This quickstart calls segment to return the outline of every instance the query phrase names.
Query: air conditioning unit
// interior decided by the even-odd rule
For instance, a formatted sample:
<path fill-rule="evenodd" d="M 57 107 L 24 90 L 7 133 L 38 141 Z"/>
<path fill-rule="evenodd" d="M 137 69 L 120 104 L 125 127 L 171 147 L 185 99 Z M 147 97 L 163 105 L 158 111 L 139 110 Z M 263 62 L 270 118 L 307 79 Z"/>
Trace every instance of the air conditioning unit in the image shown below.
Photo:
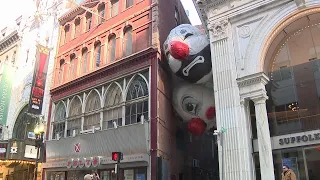
<path fill-rule="evenodd" d="M 75 128 L 72 132 L 72 137 L 75 137 L 76 135 L 77 134 Z"/>
<path fill-rule="evenodd" d="M 56 134 L 56 140 L 60 140 L 60 134 Z"/>
<path fill-rule="evenodd" d="M 193 166 L 191 167 L 195 167 L 198 168 L 199 166 L 199 160 L 195 159 L 193 159 Z"/>
<path fill-rule="evenodd" d="M 141 124 L 144 124 L 144 119 L 145 121 L 143 113 L 140 117 L 140 120 Z"/>
<path fill-rule="evenodd" d="M 92 126 L 92 133 L 95 133 L 95 126 Z"/>

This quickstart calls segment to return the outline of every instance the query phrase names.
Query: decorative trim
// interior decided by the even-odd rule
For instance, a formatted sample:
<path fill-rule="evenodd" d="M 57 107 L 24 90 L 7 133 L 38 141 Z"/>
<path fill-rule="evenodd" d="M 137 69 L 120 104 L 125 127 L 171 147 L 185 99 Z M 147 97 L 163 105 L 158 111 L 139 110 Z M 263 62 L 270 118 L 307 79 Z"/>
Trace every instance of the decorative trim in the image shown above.
<path fill-rule="evenodd" d="M 213 36 L 213 41 L 217 41 L 222 39 L 227 38 L 228 29 L 228 25 L 229 23 L 227 19 L 223 19 L 221 20 L 215 21 L 211 23 L 211 21 L 209 25 L 209 30 L 210 30 Z"/>
<path fill-rule="evenodd" d="M 0 52 L 4 51 L 7 48 L 13 44 L 19 41 L 20 39 L 19 34 L 18 36 L 18 32 L 19 31 L 15 30 L 3 39 L 0 42 Z"/>
<path fill-rule="evenodd" d="M 242 25 L 244 26 L 240 27 L 239 32 L 239 36 L 243 38 L 246 38 L 250 36 L 251 35 L 251 31 L 252 31 L 250 26 L 248 25 Z"/>
<path fill-rule="evenodd" d="M 263 83 L 261 84 L 266 85 L 268 83 L 269 79 L 264 73 L 257 73 L 255 74 L 254 74 L 237 79 L 237 81 L 239 88 L 244 87 L 250 86 L 253 85 L 260 83 Z"/>
<path fill-rule="evenodd" d="M 54 87 L 49 91 L 52 96 L 52 100 L 57 101 L 61 99 L 70 95 L 98 85 L 103 83 L 111 79 L 117 78 L 117 77 L 146 68 L 150 65 L 150 61 L 153 61 L 155 56 L 157 55 L 157 51 L 151 48 L 144 51 L 130 57 L 120 60 L 110 65 L 108 65 L 88 74 L 84 76 L 64 84 L 56 87 Z"/>

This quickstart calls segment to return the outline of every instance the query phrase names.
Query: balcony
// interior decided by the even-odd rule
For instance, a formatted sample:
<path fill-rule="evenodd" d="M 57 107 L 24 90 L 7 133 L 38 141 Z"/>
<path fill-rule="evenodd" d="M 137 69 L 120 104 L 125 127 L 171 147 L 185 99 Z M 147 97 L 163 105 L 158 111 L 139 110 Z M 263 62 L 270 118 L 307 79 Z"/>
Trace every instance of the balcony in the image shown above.
<path fill-rule="evenodd" d="M 149 123 L 145 122 L 144 124 L 139 123 L 126 126 L 119 127 L 115 129 L 111 129 L 102 131 L 96 131 L 90 134 L 81 134 L 74 137 L 64 138 L 59 139 L 61 140 L 52 140 L 46 142 L 46 149 L 47 161 L 51 161 L 64 160 L 72 158 L 86 157 L 99 156 L 103 156 L 110 157 L 112 152 L 119 151 L 123 152 L 125 156 L 135 154 L 145 154 L 149 152 Z"/>

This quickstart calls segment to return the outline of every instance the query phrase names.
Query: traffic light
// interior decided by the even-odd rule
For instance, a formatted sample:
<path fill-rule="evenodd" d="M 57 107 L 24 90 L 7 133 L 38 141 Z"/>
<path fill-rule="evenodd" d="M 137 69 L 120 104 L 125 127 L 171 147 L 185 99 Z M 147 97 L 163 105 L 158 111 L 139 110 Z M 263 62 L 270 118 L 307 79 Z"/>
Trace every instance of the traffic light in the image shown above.
<path fill-rule="evenodd" d="M 112 152 L 112 160 L 114 161 L 118 161 L 123 160 L 123 153 L 121 152 Z"/>

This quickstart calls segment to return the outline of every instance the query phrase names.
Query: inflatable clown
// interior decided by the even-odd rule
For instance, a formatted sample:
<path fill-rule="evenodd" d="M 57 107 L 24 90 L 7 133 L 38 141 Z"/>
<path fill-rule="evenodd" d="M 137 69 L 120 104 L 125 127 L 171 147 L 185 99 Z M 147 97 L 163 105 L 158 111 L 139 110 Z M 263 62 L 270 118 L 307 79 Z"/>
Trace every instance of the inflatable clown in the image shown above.
<path fill-rule="evenodd" d="M 173 96 L 173 106 L 175 110 L 180 116 L 184 121 L 188 123 L 188 131 L 192 134 L 196 136 L 202 135 L 205 131 L 209 131 L 214 127 L 216 123 L 215 118 L 214 93 L 213 91 L 199 85 L 193 84 L 187 83 L 189 84 L 181 84 L 174 89 Z"/>
<path fill-rule="evenodd" d="M 164 44 L 164 49 L 170 68 L 175 75 L 191 83 L 200 84 L 207 82 L 212 76 L 212 71 L 211 54 L 209 41 L 207 37 L 197 28 L 189 24 L 182 24 L 171 30 Z"/>
<path fill-rule="evenodd" d="M 213 90 L 206 88 L 205 86 L 212 77 L 212 70 L 210 46 L 208 38 L 197 28 L 189 24 L 183 24 L 171 30 L 164 44 L 164 49 L 168 64 L 173 73 L 183 81 L 182 83 L 174 83 L 176 86 L 173 93 L 173 107 L 178 114 L 188 125 L 188 131 L 195 136 L 201 136 L 204 132 L 212 130 L 216 124 L 215 117 L 214 95 Z"/>

